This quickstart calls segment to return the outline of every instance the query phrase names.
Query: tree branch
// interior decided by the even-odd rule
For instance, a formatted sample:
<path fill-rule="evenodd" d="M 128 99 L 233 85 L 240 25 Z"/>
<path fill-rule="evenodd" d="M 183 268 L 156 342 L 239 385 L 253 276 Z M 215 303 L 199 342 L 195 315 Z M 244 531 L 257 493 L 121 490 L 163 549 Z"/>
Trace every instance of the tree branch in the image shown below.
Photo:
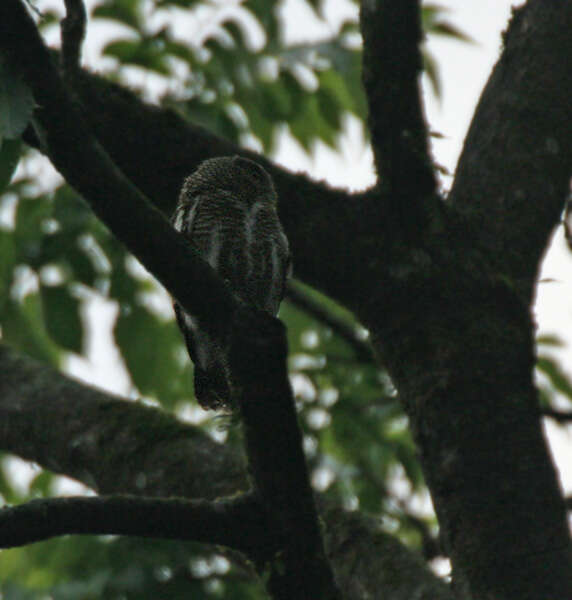
<path fill-rule="evenodd" d="M 77 479 L 101 494 L 134 493 L 152 496 L 214 499 L 246 490 L 248 486 L 244 459 L 240 454 L 227 452 L 200 429 L 179 422 L 170 415 L 139 403 L 127 402 L 120 398 L 75 381 L 0 344 L 0 447 L 25 459 L 39 463 L 52 471 Z M 146 427 L 135 427 L 143 421 Z"/>
<path fill-rule="evenodd" d="M 519 289 L 526 304 L 532 299 L 539 264 L 552 231 L 560 219 L 569 188 L 572 165 L 572 77 L 568 64 L 572 54 L 572 3 L 568 0 L 548 4 L 539 0 L 532 0 L 516 11 L 504 40 L 504 50 L 483 92 L 471 124 L 457 168 L 455 180 L 449 198 L 451 202 L 469 216 L 475 243 L 485 249 L 497 266 Z"/>
<path fill-rule="evenodd" d="M 196 541 L 211 544 L 219 544 L 242 552 L 252 559 L 256 559 L 268 552 L 272 552 L 271 531 L 264 519 L 265 514 L 261 507 L 250 494 L 230 499 L 211 501 L 176 498 L 152 498 L 123 495 L 103 497 L 74 497 L 33 500 L 18 506 L 0 509 L 0 548 L 11 548 L 67 534 L 122 535 Z"/>
<path fill-rule="evenodd" d="M 297 422 L 296 411 L 286 365 L 288 351 L 285 328 L 280 321 L 262 312 L 254 313 L 244 310 L 237 314 L 229 359 L 232 372 L 237 375 L 236 387 L 241 391 L 239 402 L 244 428 L 246 450 L 256 492 L 260 497 L 262 505 L 269 511 L 269 520 L 285 540 L 282 553 L 270 562 L 271 570 L 268 587 L 274 598 L 288 600 L 292 598 L 333 600 L 340 598 L 324 549 L 302 444 L 302 436 Z"/>
<path fill-rule="evenodd" d="M 421 42 L 420 4 L 419 0 L 404 0 L 396 2 L 382 0 L 377 2 L 362 1 L 361 5 L 360 24 L 364 42 L 363 51 L 362 77 L 369 104 L 369 123 L 375 160 L 380 180 L 381 189 L 388 191 L 390 211 L 398 216 L 402 227 L 411 227 L 419 235 L 418 219 L 427 216 L 427 203 L 435 201 L 436 181 L 433 164 L 428 151 L 428 130 L 423 114 L 419 80 L 422 69 L 422 61 L 419 46 Z"/>

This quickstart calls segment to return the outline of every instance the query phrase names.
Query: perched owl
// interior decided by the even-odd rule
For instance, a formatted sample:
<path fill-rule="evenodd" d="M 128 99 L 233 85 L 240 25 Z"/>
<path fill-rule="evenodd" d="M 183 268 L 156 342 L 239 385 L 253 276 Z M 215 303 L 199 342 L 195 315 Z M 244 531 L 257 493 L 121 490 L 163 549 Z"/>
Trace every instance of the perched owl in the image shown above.
<path fill-rule="evenodd" d="M 286 280 L 290 270 L 290 256 L 288 242 L 277 215 L 277 198 L 270 175 L 258 164 L 245 158 L 234 156 L 205 160 L 184 182 L 172 221 L 176 229 L 184 235 L 227 283 L 238 299 L 248 306 L 276 316 L 284 294 Z M 194 364 L 195 380 L 195 394 L 202 407 L 211 409 L 230 408 L 233 402 L 226 357 L 226 341 L 204 331 L 197 318 L 187 313 L 175 301 L 174 306 L 178 324 L 184 336 L 189 354 Z"/>

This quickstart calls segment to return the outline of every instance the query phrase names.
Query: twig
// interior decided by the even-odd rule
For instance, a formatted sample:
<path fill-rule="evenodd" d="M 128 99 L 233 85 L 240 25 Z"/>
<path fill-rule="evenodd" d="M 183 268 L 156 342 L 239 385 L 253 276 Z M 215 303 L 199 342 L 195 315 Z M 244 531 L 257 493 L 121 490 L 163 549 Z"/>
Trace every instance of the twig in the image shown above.
<path fill-rule="evenodd" d="M 551 409 L 546 408 L 541 410 L 541 415 L 552 419 L 560 423 L 568 423 L 572 422 L 572 411 L 562 411 Z"/>
<path fill-rule="evenodd" d="M 65 77 L 73 79 L 78 74 L 81 64 L 81 56 L 82 44 L 85 37 L 87 16 L 85 6 L 82 0 L 64 0 L 66 8 L 66 17 L 60 22 L 62 53 L 61 57 L 63 70 Z"/>
<path fill-rule="evenodd" d="M 350 345 L 355 352 L 358 359 L 365 362 L 374 362 L 375 358 L 373 350 L 370 343 L 360 337 L 355 325 L 349 323 L 345 320 L 336 316 L 329 311 L 321 304 L 316 301 L 311 297 L 298 285 L 294 282 L 290 281 L 287 287 L 286 297 L 289 301 L 329 327 Z"/>

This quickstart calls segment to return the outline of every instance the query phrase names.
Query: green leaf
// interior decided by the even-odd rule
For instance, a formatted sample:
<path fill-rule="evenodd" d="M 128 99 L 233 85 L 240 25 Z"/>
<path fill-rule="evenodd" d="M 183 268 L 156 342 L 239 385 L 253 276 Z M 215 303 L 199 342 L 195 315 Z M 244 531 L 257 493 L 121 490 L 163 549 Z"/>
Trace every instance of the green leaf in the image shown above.
<path fill-rule="evenodd" d="M 68 285 L 58 285 L 56 286 L 42 286 L 41 293 L 44 320 L 48 334 L 58 345 L 67 350 L 78 354 L 82 353 L 84 338 L 84 331 L 80 313 L 81 303 L 71 292 Z"/>
<path fill-rule="evenodd" d="M 422 27 L 425 33 L 448 36 L 467 43 L 476 43 L 472 37 L 448 22 L 443 20 L 443 16 L 451 12 L 450 8 L 437 4 L 427 4 L 422 7 L 421 13 Z"/>
<path fill-rule="evenodd" d="M 68 184 L 64 184 L 57 189 L 54 195 L 53 204 L 53 217 L 67 230 L 83 230 L 94 221 L 93 213 L 89 207 Z"/>
<path fill-rule="evenodd" d="M 18 165 L 21 153 L 21 141 L 18 139 L 6 139 L 2 140 L 0 135 L 0 193 L 7 187 Z"/>
<path fill-rule="evenodd" d="M 60 360 L 60 352 L 46 331 L 43 317 L 41 300 L 39 294 L 35 293 L 26 296 L 21 302 L 11 299 L 6 303 L 2 316 L 2 337 L 11 345 L 22 350 L 31 356 L 55 366 L 59 366 Z"/>
<path fill-rule="evenodd" d="M 155 397 L 169 407 L 184 398 L 193 397 L 188 363 L 182 364 L 180 358 L 183 343 L 181 335 L 173 320 L 167 321 L 159 317 L 140 304 L 136 304 L 123 312 L 118 318 L 114 330 L 114 335 L 134 384 L 142 395 Z"/>
<path fill-rule="evenodd" d="M 50 200 L 46 195 L 33 198 L 23 197 L 19 198 L 16 214 L 16 226 L 15 231 L 16 245 L 20 255 L 18 260 L 33 267 L 40 267 L 43 263 L 42 252 L 43 240 L 45 233 L 43 227 L 46 220 L 52 216 L 52 210 L 53 206 Z"/>
<path fill-rule="evenodd" d="M 277 16 L 279 12 L 275 9 L 279 3 L 279 0 L 246 0 L 243 5 L 246 8 L 255 16 L 265 31 L 268 39 L 268 45 L 273 43 L 273 41 L 277 40 L 280 34 L 280 23 Z"/>
<path fill-rule="evenodd" d="M 342 112 L 338 97 L 327 88 L 323 87 L 320 87 L 317 92 L 317 98 L 319 110 L 321 115 L 325 121 L 334 131 L 340 131 Z"/>
<path fill-rule="evenodd" d="M 337 72 L 333 69 L 329 69 L 319 73 L 320 90 L 322 90 L 335 99 L 334 101 L 337 106 L 337 112 L 340 116 L 344 111 L 355 112 L 355 100 L 354 96 L 348 87 L 347 81 Z"/>
<path fill-rule="evenodd" d="M 16 250 L 14 244 L 14 237 L 12 232 L 0 229 L 0 315 L 2 315 L 2 310 L 4 303 L 8 297 L 12 284 L 14 268 L 16 264 Z"/>
<path fill-rule="evenodd" d="M 34 497 L 50 497 L 52 490 L 52 485 L 55 477 L 54 474 L 48 471 L 43 470 L 35 476 L 30 485 L 30 495 Z"/>
<path fill-rule="evenodd" d="M 138 31 L 142 28 L 142 4 L 141 0 L 106 0 L 103 4 L 96 6 L 92 13 L 92 18 L 103 18 L 112 20 Z"/>
<path fill-rule="evenodd" d="M 0 142 L 5 138 L 12 139 L 17 138 L 22 134 L 31 118 L 35 107 L 34 99 L 30 89 L 22 80 L 0 57 Z"/>
<path fill-rule="evenodd" d="M 433 28 L 429 32 L 429 33 L 437 35 L 447 36 L 468 43 L 475 44 L 476 42 L 473 38 L 455 26 L 447 22 L 441 22 L 435 24 Z"/>
<path fill-rule="evenodd" d="M 572 382 L 563 370 L 558 361 L 554 359 L 544 356 L 542 356 L 537 359 L 537 367 L 548 379 L 553 388 L 572 401 Z"/>
<path fill-rule="evenodd" d="M 15 487 L 9 476 L 6 468 L 4 464 L 4 460 L 5 454 L 1 452 L 0 457 L 0 495 L 6 503 L 15 504 L 22 501 L 22 497 L 20 493 L 16 491 Z"/>
<path fill-rule="evenodd" d="M 564 341 L 559 336 L 551 334 L 546 334 L 537 337 L 536 341 L 537 345 L 541 346 L 558 347 L 564 347 Z"/>
<path fill-rule="evenodd" d="M 291 133 L 300 143 L 307 152 L 311 152 L 314 141 L 318 138 L 335 148 L 335 133 L 332 129 L 323 119 L 321 115 L 316 96 L 310 96 L 306 96 L 302 105 L 302 109 L 295 118 L 288 123 Z"/>
<path fill-rule="evenodd" d="M 112 42 L 106 45 L 103 50 L 103 55 L 115 57 L 123 64 L 129 64 L 138 66 L 158 73 L 163 75 L 167 75 L 171 72 L 168 61 L 163 51 L 162 45 L 155 40 L 151 39 L 143 39 L 141 40 L 121 40 Z"/>
<path fill-rule="evenodd" d="M 256 93 L 259 94 L 258 99 L 258 109 L 273 122 L 277 123 L 282 121 L 286 121 L 294 112 L 294 105 L 293 98 L 288 88 L 280 83 L 273 83 L 261 82 L 257 84 Z M 271 123 L 267 124 L 272 127 Z"/>
<path fill-rule="evenodd" d="M 442 99 L 442 85 L 438 65 L 434 57 L 426 50 L 423 53 L 423 64 L 424 70 L 427 75 L 434 93 L 437 99 Z"/>

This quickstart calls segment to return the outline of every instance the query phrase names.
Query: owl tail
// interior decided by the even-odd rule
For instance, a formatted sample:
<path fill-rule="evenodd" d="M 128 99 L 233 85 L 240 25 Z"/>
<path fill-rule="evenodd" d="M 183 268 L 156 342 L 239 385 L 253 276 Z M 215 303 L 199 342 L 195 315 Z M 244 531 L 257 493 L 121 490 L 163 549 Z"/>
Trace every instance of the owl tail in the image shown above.
<path fill-rule="evenodd" d="M 183 334 L 189 355 L 194 365 L 194 378 L 195 396 L 200 404 L 204 409 L 219 410 L 231 410 L 231 392 L 228 369 L 224 357 L 224 351 L 220 342 L 208 335 L 197 325 L 193 319 L 187 316 L 179 305 L 175 302 L 174 307 L 178 325 Z"/>
<path fill-rule="evenodd" d="M 195 364 L 194 375 L 194 379 L 195 395 L 200 405 L 205 409 L 216 410 L 225 409 L 229 410 L 231 407 L 231 392 L 226 375 L 226 371 L 223 365 L 215 365 L 205 370 Z"/>

